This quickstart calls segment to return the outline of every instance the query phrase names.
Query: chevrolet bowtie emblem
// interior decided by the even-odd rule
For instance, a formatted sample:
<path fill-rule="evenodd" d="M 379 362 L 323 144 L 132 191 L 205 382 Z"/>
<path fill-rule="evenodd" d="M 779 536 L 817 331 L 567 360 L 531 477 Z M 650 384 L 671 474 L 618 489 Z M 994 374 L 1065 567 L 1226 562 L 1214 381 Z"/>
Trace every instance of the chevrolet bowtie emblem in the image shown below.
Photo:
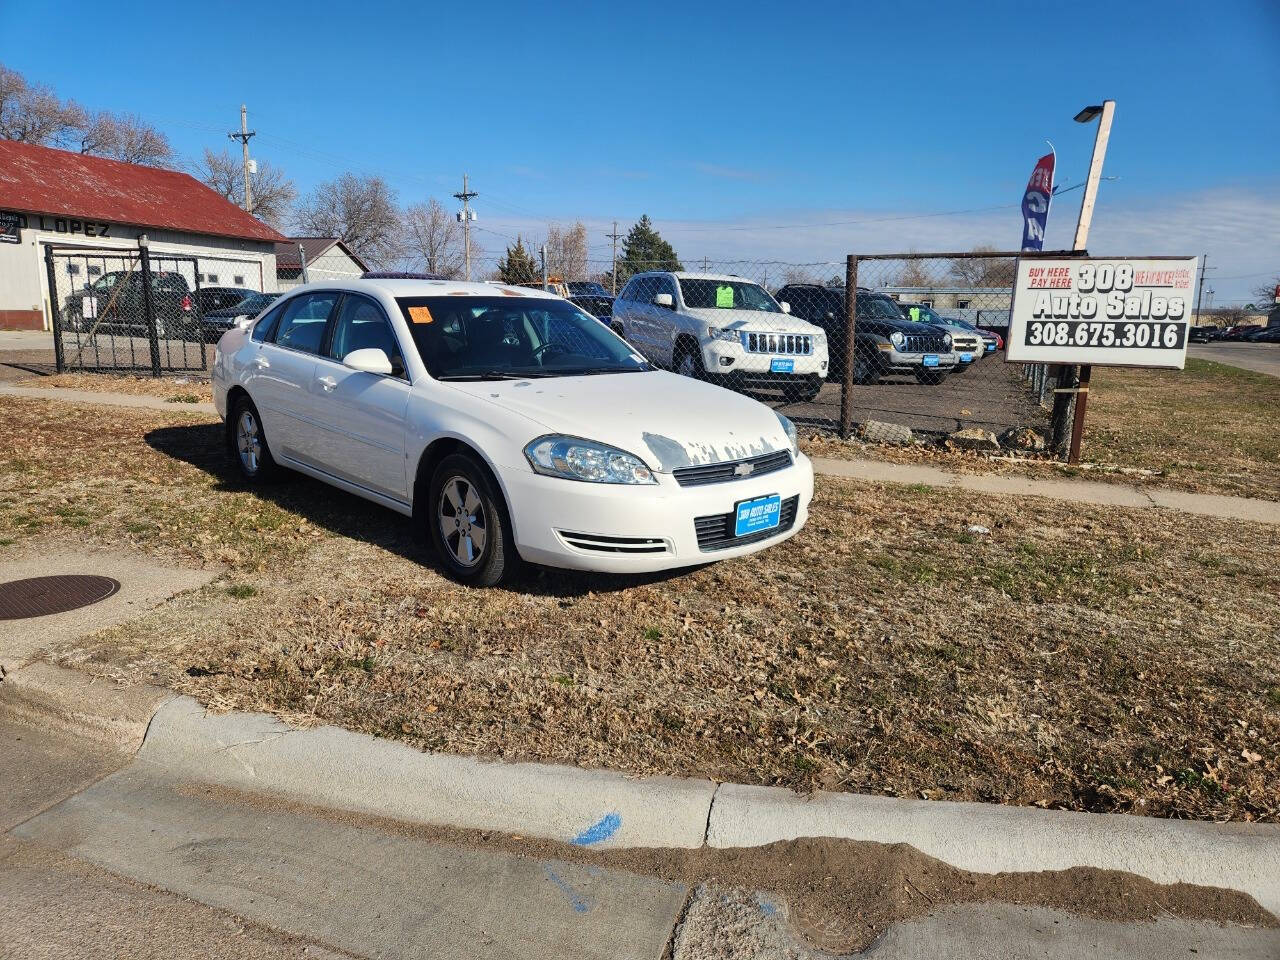
<path fill-rule="evenodd" d="M 734 475 L 740 477 L 746 477 L 753 473 L 754 467 L 752 463 L 739 463 L 734 469 Z"/>

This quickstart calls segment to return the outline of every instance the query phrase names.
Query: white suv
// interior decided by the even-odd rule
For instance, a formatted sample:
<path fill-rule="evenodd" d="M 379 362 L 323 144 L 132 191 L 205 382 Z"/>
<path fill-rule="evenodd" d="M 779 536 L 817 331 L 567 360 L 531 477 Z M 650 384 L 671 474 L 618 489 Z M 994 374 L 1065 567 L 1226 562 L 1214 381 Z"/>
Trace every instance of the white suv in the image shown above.
<path fill-rule="evenodd" d="M 788 400 L 813 400 L 821 388 L 828 371 L 828 354 L 825 334 L 821 328 L 789 314 L 789 305 L 775 301 L 759 284 L 729 275 L 676 272 L 650 272 L 634 275 L 615 300 L 613 310 L 615 330 L 620 323 L 622 335 L 652 363 L 689 376 L 730 385 L 782 389 Z"/>

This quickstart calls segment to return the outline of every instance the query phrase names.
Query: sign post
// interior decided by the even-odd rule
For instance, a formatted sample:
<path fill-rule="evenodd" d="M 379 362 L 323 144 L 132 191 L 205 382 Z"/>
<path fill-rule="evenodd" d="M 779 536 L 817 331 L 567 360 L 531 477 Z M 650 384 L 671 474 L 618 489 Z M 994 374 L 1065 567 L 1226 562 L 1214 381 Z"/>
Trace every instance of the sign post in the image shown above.
<path fill-rule="evenodd" d="M 1020 259 L 1012 306 L 1006 358 L 1007 362 L 1081 365 L 1081 381 L 1077 397 L 1068 463 L 1078 463 L 1090 369 L 1093 364 L 1178 369 L 1184 368 L 1198 258 L 1188 257 L 1080 259 Z"/>

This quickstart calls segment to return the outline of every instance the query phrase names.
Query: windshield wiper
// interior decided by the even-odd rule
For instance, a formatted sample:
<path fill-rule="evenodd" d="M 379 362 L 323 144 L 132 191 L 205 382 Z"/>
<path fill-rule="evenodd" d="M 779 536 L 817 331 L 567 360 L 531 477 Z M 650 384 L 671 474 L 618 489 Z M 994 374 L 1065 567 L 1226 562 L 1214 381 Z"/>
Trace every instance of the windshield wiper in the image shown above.
<path fill-rule="evenodd" d="M 544 372 L 522 373 L 517 373 L 510 371 L 484 371 L 470 374 L 462 374 L 444 375 L 434 378 L 440 381 L 453 382 L 476 381 L 509 380 L 519 380 L 537 378 L 544 378 L 553 375 Z"/>
<path fill-rule="evenodd" d="M 591 367 L 561 371 L 558 375 L 565 376 L 579 376 L 628 373 L 635 372 L 644 372 L 652 368 L 647 363 L 644 367 L 630 368 L 608 367 Z"/>

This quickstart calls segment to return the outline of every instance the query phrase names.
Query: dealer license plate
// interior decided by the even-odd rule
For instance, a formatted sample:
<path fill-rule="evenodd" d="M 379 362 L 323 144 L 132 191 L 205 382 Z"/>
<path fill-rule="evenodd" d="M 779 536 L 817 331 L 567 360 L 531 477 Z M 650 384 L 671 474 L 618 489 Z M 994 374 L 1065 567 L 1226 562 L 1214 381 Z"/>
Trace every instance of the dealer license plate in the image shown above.
<path fill-rule="evenodd" d="M 939 366 L 940 360 L 937 355 L 925 355 L 922 361 L 924 367 L 935 367 Z"/>
<path fill-rule="evenodd" d="M 962 363 L 971 363 L 974 359 L 974 354 L 966 352 L 967 353 L 960 353 L 959 356 Z"/>
<path fill-rule="evenodd" d="M 772 373 L 784 373 L 789 374 L 794 373 L 794 359 L 788 358 L 772 358 L 770 369 Z"/>
<path fill-rule="evenodd" d="M 781 500 L 779 495 L 772 495 L 739 502 L 735 507 L 735 517 L 734 536 L 739 537 L 778 527 L 780 522 L 780 508 Z"/>

